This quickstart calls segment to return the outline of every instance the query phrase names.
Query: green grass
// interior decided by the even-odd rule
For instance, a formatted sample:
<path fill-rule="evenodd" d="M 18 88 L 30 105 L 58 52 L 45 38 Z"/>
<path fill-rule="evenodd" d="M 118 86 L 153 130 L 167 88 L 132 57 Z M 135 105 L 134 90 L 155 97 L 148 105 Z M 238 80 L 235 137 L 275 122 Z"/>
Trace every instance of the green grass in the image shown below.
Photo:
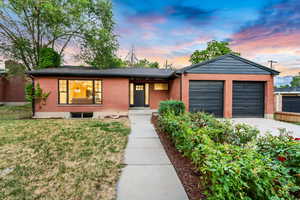
<path fill-rule="evenodd" d="M 121 162 L 129 131 L 127 119 L 113 120 L 62 120 L 53 119 L 49 120 L 0 120 L 0 199 L 75 199 L 115 199 L 115 188 L 122 166 Z M 1 175 L 2 171 L 8 168 L 13 168 L 12 172 L 5 175 Z"/>
<path fill-rule="evenodd" d="M 0 120 L 11 119 L 26 119 L 31 118 L 32 114 L 31 108 L 31 104 L 26 104 L 28 105 L 20 106 L 0 106 Z"/>

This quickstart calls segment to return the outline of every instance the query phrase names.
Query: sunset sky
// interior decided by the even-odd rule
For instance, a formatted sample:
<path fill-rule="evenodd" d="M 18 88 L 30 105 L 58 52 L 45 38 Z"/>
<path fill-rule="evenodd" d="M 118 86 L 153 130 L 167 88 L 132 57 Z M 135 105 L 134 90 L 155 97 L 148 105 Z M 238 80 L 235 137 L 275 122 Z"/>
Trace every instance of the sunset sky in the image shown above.
<path fill-rule="evenodd" d="M 119 36 L 120 47 L 119 54 L 123 59 L 133 44 L 135 46 L 137 55 L 140 59 L 146 58 L 152 61 L 156 61 L 163 63 L 166 59 L 175 66 L 179 68 L 190 64 L 188 60 L 192 52 L 197 49 L 201 50 L 206 47 L 206 42 L 212 40 L 229 41 L 232 48 L 236 51 L 240 52 L 243 57 L 253 60 L 264 65 L 268 65 L 268 60 L 275 60 L 279 63 L 275 65 L 275 69 L 281 71 L 282 75 L 297 74 L 300 70 L 300 0 L 225 0 L 154 0 L 113 0 L 114 12 L 116 24 L 116 32 Z"/>

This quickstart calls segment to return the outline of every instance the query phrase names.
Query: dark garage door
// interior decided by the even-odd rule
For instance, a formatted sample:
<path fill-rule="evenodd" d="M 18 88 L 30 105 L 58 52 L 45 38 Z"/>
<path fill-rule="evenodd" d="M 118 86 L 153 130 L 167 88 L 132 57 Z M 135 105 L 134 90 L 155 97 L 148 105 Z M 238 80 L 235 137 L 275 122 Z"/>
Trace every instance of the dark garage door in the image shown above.
<path fill-rule="evenodd" d="M 282 99 L 282 111 L 285 112 L 298 112 L 299 114 L 300 110 L 300 96 L 283 96 Z"/>
<path fill-rule="evenodd" d="M 264 117 L 264 82 L 254 82 L 238 81 L 234 81 L 233 84 L 233 117 Z"/>
<path fill-rule="evenodd" d="M 189 84 L 189 109 L 191 112 L 195 112 L 202 111 L 213 114 L 218 117 L 223 117 L 223 88 L 224 86 L 223 81 L 190 81 Z"/>

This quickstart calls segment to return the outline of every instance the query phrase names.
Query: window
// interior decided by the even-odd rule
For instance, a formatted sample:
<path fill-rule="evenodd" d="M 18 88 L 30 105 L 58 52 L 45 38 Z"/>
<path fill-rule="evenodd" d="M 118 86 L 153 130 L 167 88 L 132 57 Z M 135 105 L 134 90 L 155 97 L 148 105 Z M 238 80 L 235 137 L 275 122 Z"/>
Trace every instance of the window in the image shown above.
<path fill-rule="evenodd" d="M 98 80 L 59 80 L 59 104 L 102 104 L 102 81 Z"/>
<path fill-rule="evenodd" d="M 154 86 L 154 90 L 168 90 L 168 83 L 155 83 Z"/>

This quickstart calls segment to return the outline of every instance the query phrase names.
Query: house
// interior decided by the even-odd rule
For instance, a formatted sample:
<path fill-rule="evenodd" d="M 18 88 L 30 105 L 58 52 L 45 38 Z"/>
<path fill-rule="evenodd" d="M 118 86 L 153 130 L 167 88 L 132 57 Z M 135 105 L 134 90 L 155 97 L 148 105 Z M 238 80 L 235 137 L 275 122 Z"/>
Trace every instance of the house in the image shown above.
<path fill-rule="evenodd" d="M 177 70 L 165 69 L 141 68 L 120 68 L 101 70 L 91 67 L 86 67 L 64 66 L 57 68 L 50 68 L 31 71 L 28 73 L 33 79 L 36 86 L 38 83 L 44 92 L 51 92 L 45 103 L 35 103 L 35 117 L 41 118 L 54 117 L 61 117 L 66 118 L 74 116 L 92 116 L 96 118 L 114 114 L 123 115 L 127 115 L 129 109 L 137 107 L 147 107 L 151 109 L 157 109 L 160 101 L 171 99 L 184 101 L 188 111 L 205 111 L 213 114 L 218 117 L 230 118 L 233 117 L 260 117 L 273 118 L 274 108 L 273 79 L 279 72 L 232 54 L 228 54 L 208 61 Z"/>
<path fill-rule="evenodd" d="M 25 97 L 25 88 L 26 82 L 25 77 L 24 75 L 20 76 L 21 75 L 9 77 L 8 78 L 6 72 L 2 69 L 0 72 L 0 104 L 9 105 L 23 105 L 27 103 Z"/>
<path fill-rule="evenodd" d="M 276 88 L 275 91 L 275 99 L 276 111 L 279 112 L 293 112 L 300 113 L 300 87 L 289 87 L 287 88 Z"/>

